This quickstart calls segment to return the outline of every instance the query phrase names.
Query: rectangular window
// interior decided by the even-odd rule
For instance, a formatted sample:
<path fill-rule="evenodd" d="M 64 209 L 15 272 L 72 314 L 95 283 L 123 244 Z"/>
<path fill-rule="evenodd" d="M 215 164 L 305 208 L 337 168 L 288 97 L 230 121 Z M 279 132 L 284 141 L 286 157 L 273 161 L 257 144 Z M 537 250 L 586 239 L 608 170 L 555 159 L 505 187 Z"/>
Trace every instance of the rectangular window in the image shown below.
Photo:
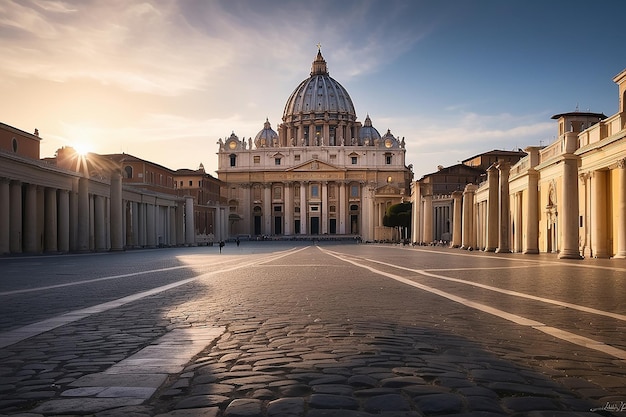
<path fill-rule="evenodd" d="M 387 155 L 385 156 L 386 160 L 386 164 L 389 165 L 391 164 L 391 159 L 392 159 L 391 155 Z"/>
<path fill-rule="evenodd" d="M 281 165 L 281 158 L 275 158 L 275 165 Z"/>
<path fill-rule="evenodd" d="M 299 186 L 295 187 L 294 188 L 294 198 L 299 198 L 300 196 L 300 190 L 301 190 Z"/>
<path fill-rule="evenodd" d="M 294 159 L 296 162 L 300 161 L 300 155 L 294 155 Z"/>
<path fill-rule="evenodd" d="M 254 156 L 253 159 L 254 164 L 260 164 L 260 156 Z"/>
<path fill-rule="evenodd" d="M 356 165 L 357 163 L 357 157 L 353 156 L 352 158 L 351 156 L 351 164 Z"/>
<path fill-rule="evenodd" d="M 274 187 L 274 197 L 272 197 L 276 200 L 281 199 L 282 197 L 282 187 Z"/>
<path fill-rule="evenodd" d="M 189 180 L 189 186 L 192 187 L 193 185 L 193 181 L 191 180 Z"/>
<path fill-rule="evenodd" d="M 236 165 L 236 155 L 230 155 L 229 160 L 230 158 L 230 167 L 235 167 Z"/>
<path fill-rule="evenodd" d="M 311 197 L 314 198 L 318 198 L 319 196 L 319 185 L 311 185 L 310 189 L 311 191 Z"/>
<path fill-rule="evenodd" d="M 359 186 L 357 185 L 351 185 L 350 190 L 350 197 L 357 198 L 355 197 L 359 197 Z"/>

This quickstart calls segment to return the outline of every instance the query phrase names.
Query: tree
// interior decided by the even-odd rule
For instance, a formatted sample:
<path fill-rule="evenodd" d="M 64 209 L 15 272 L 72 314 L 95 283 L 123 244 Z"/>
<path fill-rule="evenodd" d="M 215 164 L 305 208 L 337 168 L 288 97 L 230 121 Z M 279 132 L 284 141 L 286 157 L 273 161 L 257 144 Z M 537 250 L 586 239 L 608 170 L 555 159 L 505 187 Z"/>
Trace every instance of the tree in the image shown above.
<path fill-rule="evenodd" d="M 387 227 L 391 227 L 398 228 L 399 236 L 403 236 L 408 239 L 408 235 L 407 231 L 410 230 L 412 205 L 411 203 L 398 203 L 400 204 L 395 204 L 388 207 L 383 218 L 383 225 Z"/>

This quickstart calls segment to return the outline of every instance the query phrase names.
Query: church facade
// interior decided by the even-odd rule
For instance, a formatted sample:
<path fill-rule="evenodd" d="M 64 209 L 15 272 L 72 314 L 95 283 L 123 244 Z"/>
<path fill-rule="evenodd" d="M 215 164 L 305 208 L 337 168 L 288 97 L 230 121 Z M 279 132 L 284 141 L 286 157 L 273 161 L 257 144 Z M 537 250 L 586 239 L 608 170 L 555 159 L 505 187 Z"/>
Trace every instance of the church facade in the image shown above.
<path fill-rule="evenodd" d="M 240 139 L 234 132 L 227 138 L 219 140 L 217 177 L 223 182 L 222 196 L 228 203 L 228 233 L 231 238 L 241 235 L 291 237 L 329 236 L 361 238 L 366 241 L 394 239 L 393 229 L 383 225 L 383 218 L 388 207 L 408 199 L 412 172 L 405 164 L 405 141 L 393 135 L 390 130 L 381 136 L 368 114 L 363 123 L 358 121 L 353 102 L 345 88 L 329 75 L 326 62 L 319 49 L 309 77 L 300 83 L 289 97 L 285 106 L 281 123 L 275 132 L 268 119 L 254 138 Z"/>

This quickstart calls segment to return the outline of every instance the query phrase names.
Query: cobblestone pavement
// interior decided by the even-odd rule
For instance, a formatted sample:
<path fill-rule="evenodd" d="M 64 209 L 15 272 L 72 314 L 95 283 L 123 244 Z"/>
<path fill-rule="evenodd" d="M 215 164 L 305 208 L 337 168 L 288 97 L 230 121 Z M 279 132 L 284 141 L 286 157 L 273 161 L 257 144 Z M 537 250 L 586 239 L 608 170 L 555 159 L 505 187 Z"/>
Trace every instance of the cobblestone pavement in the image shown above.
<path fill-rule="evenodd" d="M 209 276 L 57 328 L 0 350 L 0 409 L 6 414 L 26 417 L 63 415 L 192 417 L 197 416 L 399 416 L 463 415 L 468 416 L 571 416 L 626 415 L 614 408 L 626 401 L 626 368 L 624 360 L 553 338 L 528 327 L 520 326 L 361 270 L 310 246 L 292 255 L 251 267 Z"/>

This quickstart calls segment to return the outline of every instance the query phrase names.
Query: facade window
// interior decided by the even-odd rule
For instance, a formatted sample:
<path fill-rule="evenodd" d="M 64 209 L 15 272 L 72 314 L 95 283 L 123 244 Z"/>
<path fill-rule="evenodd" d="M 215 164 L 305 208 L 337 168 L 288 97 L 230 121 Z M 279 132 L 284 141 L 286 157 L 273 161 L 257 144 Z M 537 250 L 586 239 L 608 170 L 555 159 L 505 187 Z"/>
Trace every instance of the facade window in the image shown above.
<path fill-rule="evenodd" d="M 294 187 L 294 198 L 299 198 L 300 196 L 300 192 L 301 188 L 298 186 L 296 187 Z"/>
<path fill-rule="evenodd" d="M 275 165 L 281 165 L 281 158 L 275 158 Z"/>
<path fill-rule="evenodd" d="M 300 213 L 300 207 L 298 206 L 294 208 L 294 212 L 296 213 Z"/>
<path fill-rule="evenodd" d="M 230 160 L 230 167 L 235 167 L 236 165 L 236 155 L 232 154 L 231 154 L 229 158 Z"/>
<path fill-rule="evenodd" d="M 159 174 L 159 184 L 162 185 L 163 183 L 163 175 L 161 174 Z"/>
<path fill-rule="evenodd" d="M 387 165 L 391 165 L 392 155 L 390 154 L 386 154 L 385 157 L 385 162 Z"/>
<path fill-rule="evenodd" d="M 357 185 L 351 185 L 350 190 L 350 197 L 354 198 L 358 198 L 359 196 L 359 188 L 361 188 Z"/>
<path fill-rule="evenodd" d="M 133 171 L 132 166 L 126 166 L 124 169 L 127 178 L 133 178 Z"/>
<path fill-rule="evenodd" d="M 13 152 L 17 152 L 18 148 L 18 143 L 16 138 L 14 136 L 12 139 L 12 146 Z"/>
<path fill-rule="evenodd" d="M 300 160 L 300 155 L 294 155 L 294 160 L 297 162 L 301 161 Z"/>
<path fill-rule="evenodd" d="M 260 156 L 256 155 L 258 156 L 254 156 L 253 159 L 254 164 L 260 164 Z"/>
<path fill-rule="evenodd" d="M 277 200 L 282 198 L 282 187 L 274 187 L 273 194 L 274 194 L 273 198 Z"/>
<path fill-rule="evenodd" d="M 355 156 L 351 157 L 351 163 L 352 165 L 356 165 L 357 163 L 357 158 L 358 157 Z"/>
<path fill-rule="evenodd" d="M 319 196 L 319 185 L 311 185 L 310 189 L 311 197 L 314 198 L 318 198 Z"/>
<path fill-rule="evenodd" d="M 282 206 L 278 205 L 279 206 L 274 206 L 274 212 L 277 213 L 281 213 L 282 211 Z"/>
<path fill-rule="evenodd" d="M 336 212 L 336 207 L 335 205 L 331 205 L 330 207 L 329 205 L 329 212 L 334 213 Z"/>
<path fill-rule="evenodd" d="M 192 187 L 193 185 L 193 181 L 191 180 L 189 180 L 189 187 Z"/>

